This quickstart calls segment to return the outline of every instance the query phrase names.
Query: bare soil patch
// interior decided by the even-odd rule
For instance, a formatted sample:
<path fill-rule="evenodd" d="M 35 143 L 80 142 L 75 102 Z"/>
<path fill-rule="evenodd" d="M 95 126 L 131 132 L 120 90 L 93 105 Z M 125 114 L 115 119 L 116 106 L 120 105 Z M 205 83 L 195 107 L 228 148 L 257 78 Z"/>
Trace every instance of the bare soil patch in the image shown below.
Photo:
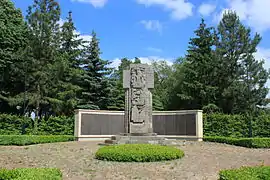
<path fill-rule="evenodd" d="M 99 147 L 97 142 L 68 142 L 61 143 L 34 145 L 22 147 L 10 146 L 8 147 L 0 146 L 0 168 L 7 168 L 30 167 L 56 167 L 61 169 L 64 175 L 64 180 L 130 180 L 134 179 L 145 180 L 218 180 L 218 173 L 220 169 L 237 168 L 243 166 L 251 166 L 264 164 L 270 166 L 270 149 L 251 149 L 222 144 L 206 142 L 191 142 L 178 147 L 185 152 L 185 157 L 181 159 L 167 162 L 145 163 L 127 163 L 105 162 L 94 159 L 94 154 Z"/>

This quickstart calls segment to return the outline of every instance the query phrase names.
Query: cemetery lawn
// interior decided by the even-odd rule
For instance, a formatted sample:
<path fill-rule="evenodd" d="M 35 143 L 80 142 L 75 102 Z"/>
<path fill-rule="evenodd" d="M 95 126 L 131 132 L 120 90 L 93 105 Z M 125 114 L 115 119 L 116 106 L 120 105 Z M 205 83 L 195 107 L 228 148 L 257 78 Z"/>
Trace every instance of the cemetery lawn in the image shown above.
<path fill-rule="evenodd" d="M 43 167 L 59 168 L 63 173 L 64 180 L 120 180 L 129 180 L 133 179 L 146 180 L 171 180 L 175 179 L 202 180 L 217 180 L 218 176 L 219 170 L 224 169 L 238 168 L 242 166 L 254 166 L 263 164 L 270 166 L 270 149 L 251 149 L 229 145 L 207 142 L 191 142 L 178 147 L 186 153 L 182 159 L 164 162 L 146 163 L 130 163 L 108 162 L 101 161 L 94 159 L 95 153 L 99 147 L 96 142 L 65 142 L 63 143 L 43 144 L 17 147 L 19 146 L 0 146 L 0 168 Z"/>

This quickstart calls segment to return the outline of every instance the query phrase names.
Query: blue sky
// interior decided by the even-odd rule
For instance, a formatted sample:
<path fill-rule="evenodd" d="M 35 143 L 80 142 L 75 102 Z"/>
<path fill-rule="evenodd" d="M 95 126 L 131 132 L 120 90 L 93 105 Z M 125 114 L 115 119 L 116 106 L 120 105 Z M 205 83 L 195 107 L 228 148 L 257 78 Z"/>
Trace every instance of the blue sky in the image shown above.
<path fill-rule="evenodd" d="M 251 27 L 253 31 L 259 32 L 263 38 L 256 54 L 256 58 L 264 58 L 266 61 L 265 67 L 270 68 L 270 13 L 269 9 L 270 5 L 270 0 L 175 0 L 59 0 L 62 13 L 61 18 L 64 20 L 70 9 L 73 13 L 73 18 L 78 31 L 81 33 L 83 38 L 90 39 L 89 35 L 94 28 L 100 39 L 100 46 L 103 53 L 102 58 L 113 61 L 113 66 L 117 66 L 119 62 L 119 58 L 126 57 L 131 58 L 140 57 L 144 63 L 153 60 L 166 60 L 171 63 L 175 58 L 185 55 L 188 44 L 189 38 L 193 36 L 193 31 L 198 27 L 201 17 L 205 18 L 207 24 L 215 26 L 218 22 L 224 10 L 229 9 L 236 10 L 242 21 L 247 25 Z M 33 0 L 12 0 L 17 8 L 20 8 L 25 15 L 28 6 L 32 4 Z"/>

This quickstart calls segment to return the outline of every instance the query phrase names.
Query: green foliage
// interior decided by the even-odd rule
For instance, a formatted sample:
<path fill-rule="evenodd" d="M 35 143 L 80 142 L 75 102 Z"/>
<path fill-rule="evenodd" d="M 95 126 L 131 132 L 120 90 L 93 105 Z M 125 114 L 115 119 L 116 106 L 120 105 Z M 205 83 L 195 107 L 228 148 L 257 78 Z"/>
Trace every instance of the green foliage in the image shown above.
<path fill-rule="evenodd" d="M 81 95 L 81 101 L 78 107 L 80 108 L 97 109 L 108 109 L 109 101 L 110 101 L 109 97 L 111 93 L 111 82 L 108 77 L 111 73 L 111 69 L 107 66 L 111 63 L 107 60 L 100 59 L 101 50 L 100 52 L 99 41 L 96 32 L 92 31 L 92 38 L 84 53 L 84 58 L 82 62 L 83 69 L 84 71 L 83 76 L 81 80 L 81 86 L 83 89 Z"/>
<path fill-rule="evenodd" d="M 0 135 L 17 135 L 26 134 L 47 135 L 73 135 L 74 133 L 74 117 L 68 117 L 64 116 L 58 117 L 54 117 L 52 116 L 47 119 L 43 118 L 39 121 L 37 123 L 38 128 L 36 133 L 34 127 L 34 123 L 31 118 L 27 117 L 12 115 L 4 114 L 0 114 Z"/>
<path fill-rule="evenodd" d="M 204 113 L 210 114 L 213 113 L 219 113 L 221 111 L 219 107 L 217 105 L 213 104 L 209 104 L 205 106 L 204 105 L 202 109 Z"/>
<path fill-rule="evenodd" d="M 11 145 L 15 145 L 22 146 L 34 144 L 50 143 L 61 142 L 74 141 L 74 136 L 62 135 L 41 136 L 31 135 L 0 135 L 0 145 L 6 145 L 4 146 Z"/>
<path fill-rule="evenodd" d="M 122 58 L 121 61 L 121 62 L 117 69 L 115 69 L 110 78 L 111 78 L 112 83 L 113 87 L 112 87 L 110 96 L 109 97 L 110 101 L 109 104 L 108 109 L 113 110 L 124 110 L 125 108 L 125 91 L 123 88 L 123 71 L 129 69 L 130 64 L 137 64 L 141 63 L 140 59 L 136 57 L 133 63 L 132 60 L 126 58 Z"/>
<path fill-rule="evenodd" d="M 251 31 L 249 27 L 245 27 L 235 12 L 229 11 L 225 12 L 217 28 L 215 57 L 218 62 L 218 74 L 216 75 L 218 80 L 218 89 L 216 98 L 218 99 L 217 104 L 225 113 L 236 113 L 249 111 L 253 107 L 257 105 L 261 105 L 269 90 L 264 86 L 269 76 L 269 74 L 267 70 L 263 68 L 263 62 L 255 59 L 254 54 L 259 43 L 262 40 L 259 34 L 255 33 L 254 37 L 251 36 Z"/>
<path fill-rule="evenodd" d="M 31 132 L 32 128 L 32 121 L 30 118 L 26 117 L 22 117 L 13 115 L 5 114 L 0 114 L 0 134 L 3 135 L 16 135 L 25 134 Z"/>
<path fill-rule="evenodd" d="M 227 136 L 234 137 L 246 137 L 248 134 L 248 129 L 247 122 L 244 117 L 243 115 L 230 115 L 218 113 L 219 114 L 205 114 L 203 115 L 203 119 L 204 127 L 203 125 L 204 131 L 204 135 L 207 136 L 222 136 L 229 137 Z"/>
<path fill-rule="evenodd" d="M 219 180 L 257 180 L 270 180 L 270 166 L 258 166 L 256 167 L 242 167 L 238 169 L 221 170 L 219 173 Z"/>
<path fill-rule="evenodd" d="M 155 86 L 153 90 L 153 109 L 158 111 L 165 110 L 169 103 L 169 98 L 170 96 L 168 87 L 171 87 L 173 83 L 172 78 L 173 73 L 174 75 L 173 68 L 173 67 L 169 65 L 166 61 L 153 61 L 151 65 L 153 67 L 154 73 L 154 78 Z"/>
<path fill-rule="evenodd" d="M 63 116 L 59 117 L 49 117 L 47 120 L 43 119 L 41 121 L 38 127 L 38 134 L 41 135 L 41 134 L 48 135 L 73 135 L 74 133 L 74 117 L 68 117 Z"/>
<path fill-rule="evenodd" d="M 206 141 L 213 142 L 222 143 L 239 146 L 251 148 L 270 148 L 270 138 L 241 138 L 223 137 L 217 137 L 212 136 L 214 137 L 204 137 L 203 140 Z"/>
<path fill-rule="evenodd" d="M 22 90 L 23 84 L 23 61 L 27 61 L 22 56 L 21 52 L 26 48 L 27 38 L 27 27 L 23 19 L 22 14 L 20 10 L 15 8 L 13 2 L 9 0 L 1 0 L 0 3 L 0 65 L 0 112 L 8 112 L 12 107 L 10 98 L 18 94 Z"/>
<path fill-rule="evenodd" d="M 72 12 L 69 12 L 66 22 L 64 22 L 61 32 L 61 47 L 60 51 L 61 53 L 61 57 L 56 67 L 55 72 L 57 72 L 57 77 L 58 77 L 56 85 L 54 89 L 55 98 L 59 100 L 55 107 L 53 107 L 54 111 L 59 115 L 72 115 L 79 102 L 78 95 L 82 89 L 79 84 L 79 79 L 80 81 L 82 75 L 82 71 L 79 66 L 82 59 L 81 57 L 83 53 L 83 45 L 84 41 L 78 36 L 80 36 L 76 31 L 72 17 Z"/>
<path fill-rule="evenodd" d="M 184 156 L 184 152 L 174 147 L 168 146 L 157 145 L 147 144 L 126 144 L 122 145 L 116 145 L 101 147 L 96 153 L 96 158 L 100 160 L 114 161 L 123 162 L 146 162 L 161 161 L 177 159 L 181 158 Z"/>
<path fill-rule="evenodd" d="M 233 115 L 219 113 L 205 114 L 203 116 L 203 121 L 204 125 L 203 127 L 205 136 L 215 136 L 236 137 L 249 137 L 249 123 L 251 118 L 251 126 L 253 133 L 253 137 L 270 137 L 270 115 L 262 112 L 263 113 L 254 114 L 248 118 L 244 115 L 239 114 Z"/>
<path fill-rule="evenodd" d="M 196 37 L 192 38 L 189 43 L 188 54 L 186 55 L 186 59 L 185 63 L 183 67 L 184 74 L 183 79 L 183 85 L 181 91 L 178 92 L 178 96 L 183 97 L 182 100 L 187 100 L 185 106 L 186 108 L 191 109 L 202 109 L 203 106 L 211 103 L 215 103 L 215 97 L 217 88 L 215 81 L 216 72 L 217 68 L 217 62 L 215 58 L 213 58 L 213 51 L 212 49 L 214 45 L 214 36 L 213 29 L 206 26 L 204 19 L 202 19 L 199 28 L 195 31 Z"/>
<path fill-rule="evenodd" d="M 53 168 L 18 168 L 16 169 L 9 170 L 7 169 L 0 169 L 0 180 L 62 180 L 62 173 L 59 169 Z"/>

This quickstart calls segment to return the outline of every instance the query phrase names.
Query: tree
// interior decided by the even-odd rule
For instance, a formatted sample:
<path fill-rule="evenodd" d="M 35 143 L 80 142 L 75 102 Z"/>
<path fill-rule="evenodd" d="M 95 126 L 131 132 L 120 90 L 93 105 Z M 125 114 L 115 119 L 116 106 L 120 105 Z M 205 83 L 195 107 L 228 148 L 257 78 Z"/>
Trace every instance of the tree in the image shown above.
<path fill-rule="evenodd" d="M 123 72 L 124 70 L 128 70 L 130 65 L 132 62 L 132 61 L 126 58 L 122 58 L 121 61 L 120 65 L 114 71 L 111 77 L 111 78 L 114 83 L 113 90 L 112 88 L 112 93 L 110 99 L 109 109 L 114 110 L 124 110 L 125 108 L 125 91 L 123 88 Z"/>
<path fill-rule="evenodd" d="M 92 39 L 87 48 L 85 54 L 85 58 L 83 62 L 83 66 L 84 74 L 82 78 L 82 84 L 81 84 L 83 88 L 80 105 L 79 106 L 80 108 L 99 109 L 107 109 L 110 101 L 109 97 L 111 92 L 112 85 L 110 81 L 109 76 L 111 73 L 111 69 L 107 66 L 111 63 L 106 60 L 102 60 L 100 57 L 99 39 L 97 37 L 96 33 L 92 30 Z"/>
<path fill-rule="evenodd" d="M 202 107 L 211 103 L 215 103 L 215 92 L 217 89 L 215 82 L 215 79 L 217 67 L 217 63 L 213 57 L 213 52 L 214 41 L 213 28 L 206 26 L 204 19 L 202 19 L 199 28 L 195 32 L 196 37 L 190 39 L 183 71 L 184 75 L 183 82 L 182 91 L 179 95 L 186 103 L 186 108 L 191 109 L 202 109 Z"/>
<path fill-rule="evenodd" d="M 218 26 L 217 31 L 218 29 L 217 37 L 215 55 L 219 63 L 218 89 L 219 106 L 227 113 L 232 113 L 245 112 L 253 106 L 261 104 L 264 100 L 268 92 L 267 88 L 265 88 L 265 84 L 269 76 L 268 72 L 263 67 L 263 62 L 255 60 L 254 55 L 256 48 L 262 38 L 257 34 L 252 38 L 250 28 L 246 28 L 240 21 L 236 13 L 228 10 L 224 15 Z"/>
<path fill-rule="evenodd" d="M 65 21 L 61 28 L 61 53 L 65 54 L 66 55 L 69 62 L 73 68 L 79 68 L 80 63 L 81 61 L 83 50 L 83 44 L 86 43 L 81 37 L 80 39 L 80 34 L 75 31 L 77 30 L 74 24 L 71 11 L 69 11 L 67 19 L 66 23 Z"/>
<path fill-rule="evenodd" d="M 31 89 L 27 92 L 31 94 L 29 98 L 32 102 L 31 104 L 35 110 L 36 116 L 37 118 L 42 114 L 52 111 L 52 107 L 58 103 L 58 99 L 54 98 L 55 94 L 50 90 L 57 85 L 58 81 L 57 73 L 58 72 L 56 67 L 60 57 L 59 53 L 60 45 L 60 31 L 58 22 L 60 19 L 60 7 L 58 3 L 54 0 L 34 0 L 33 5 L 28 7 L 28 13 L 26 17 L 28 24 L 30 34 L 29 39 L 29 44 L 31 48 L 31 55 L 34 60 L 31 66 L 32 76 L 30 79 Z"/>
<path fill-rule="evenodd" d="M 153 109 L 155 110 L 159 110 L 159 111 L 167 109 L 168 103 L 169 103 L 169 99 L 170 93 L 169 95 L 169 90 L 172 84 L 170 83 L 172 83 L 173 67 L 169 65 L 166 61 L 153 61 L 152 64 L 151 64 L 154 70 L 154 78 L 155 86 L 153 92 Z"/>
<path fill-rule="evenodd" d="M 15 8 L 13 3 L 9 0 L 1 0 L 0 3 L 1 10 L 0 11 L 0 107 L 1 111 L 10 111 L 12 107 L 15 112 L 15 107 L 19 105 L 21 106 L 24 104 L 20 103 L 16 104 L 12 103 L 12 98 L 23 91 L 24 91 L 24 85 L 23 70 L 24 68 L 23 63 L 26 63 L 26 59 L 22 59 L 22 51 L 26 48 L 27 42 L 27 27 L 23 19 L 21 11 Z"/>
<path fill-rule="evenodd" d="M 73 109 L 77 106 L 78 102 L 78 94 L 81 89 L 78 82 L 81 77 L 82 71 L 79 66 L 81 59 L 83 49 L 81 48 L 83 44 L 83 40 L 78 36 L 80 36 L 76 31 L 72 18 L 72 13 L 70 11 L 66 21 L 61 28 L 61 46 L 60 53 L 61 57 L 55 65 L 58 79 L 58 82 L 53 90 L 58 103 L 55 103 L 56 107 L 52 109 L 57 109 L 57 113 L 68 115 L 73 114 Z"/>

